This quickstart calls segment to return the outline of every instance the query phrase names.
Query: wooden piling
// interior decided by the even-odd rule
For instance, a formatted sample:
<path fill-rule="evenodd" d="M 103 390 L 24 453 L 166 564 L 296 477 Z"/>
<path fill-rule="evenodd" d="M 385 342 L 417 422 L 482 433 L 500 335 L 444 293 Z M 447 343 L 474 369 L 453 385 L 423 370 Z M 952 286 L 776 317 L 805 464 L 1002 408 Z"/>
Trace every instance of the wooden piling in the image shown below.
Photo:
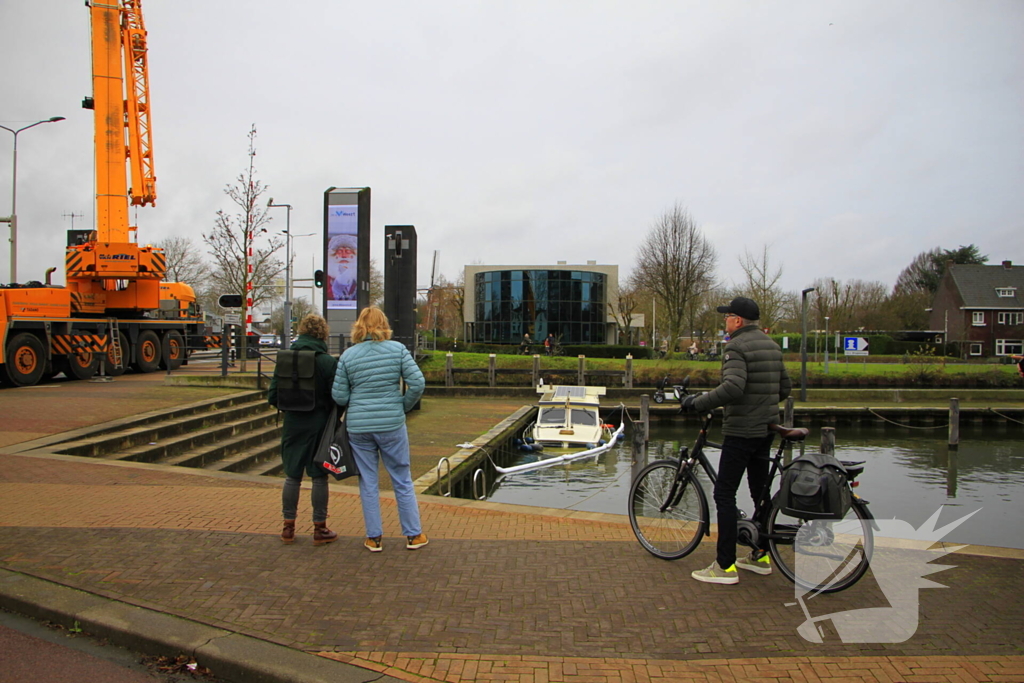
<path fill-rule="evenodd" d="M 786 399 L 784 410 L 783 425 L 792 428 L 794 425 L 794 413 L 795 401 L 794 397 L 791 396 Z"/>
<path fill-rule="evenodd" d="M 824 455 L 834 455 L 835 449 L 835 427 L 823 427 L 821 430 L 821 447 L 820 452 Z"/>
<path fill-rule="evenodd" d="M 635 480 L 640 471 L 647 465 L 647 447 L 649 436 L 649 414 L 650 396 L 645 394 L 640 397 L 640 419 L 632 425 L 631 444 L 631 480 Z"/>
<path fill-rule="evenodd" d="M 454 386 L 454 378 L 453 355 L 452 351 L 446 354 L 445 383 L 446 388 L 450 388 Z"/>
<path fill-rule="evenodd" d="M 578 386 L 585 386 L 585 355 L 580 354 L 578 357 Z"/>
<path fill-rule="evenodd" d="M 489 354 L 489 366 L 488 370 L 489 376 L 489 387 L 494 388 L 496 387 L 496 354 Z"/>
<path fill-rule="evenodd" d="M 950 449 L 957 449 L 959 441 L 959 421 L 960 411 L 958 398 L 951 398 L 949 410 L 949 432 L 948 445 Z"/>
<path fill-rule="evenodd" d="M 533 354 L 532 379 L 532 383 L 535 388 L 539 384 L 540 376 L 540 358 L 539 354 Z"/>
<path fill-rule="evenodd" d="M 624 388 L 631 389 L 633 386 L 633 368 L 632 364 L 633 358 L 631 354 L 627 354 L 625 363 L 624 384 Z"/>

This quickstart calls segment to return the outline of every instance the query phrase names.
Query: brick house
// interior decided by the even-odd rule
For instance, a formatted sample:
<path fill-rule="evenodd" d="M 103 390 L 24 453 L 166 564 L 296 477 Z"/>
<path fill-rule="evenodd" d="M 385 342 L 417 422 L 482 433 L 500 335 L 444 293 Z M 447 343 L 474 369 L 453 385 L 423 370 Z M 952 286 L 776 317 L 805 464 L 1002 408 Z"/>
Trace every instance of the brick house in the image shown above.
<path fill-rule="evenodd" d="M 934 298 L 929 321 L 929 329 L 944 332 L 947 342 L 960 344 L 962 352 L 967 357 L 1005 356 L 1024 353 L 1024 266 L 1015 266 L 1009 261 L 1004 261 L 999 265 L 971 265 L 949 264 Z"/>

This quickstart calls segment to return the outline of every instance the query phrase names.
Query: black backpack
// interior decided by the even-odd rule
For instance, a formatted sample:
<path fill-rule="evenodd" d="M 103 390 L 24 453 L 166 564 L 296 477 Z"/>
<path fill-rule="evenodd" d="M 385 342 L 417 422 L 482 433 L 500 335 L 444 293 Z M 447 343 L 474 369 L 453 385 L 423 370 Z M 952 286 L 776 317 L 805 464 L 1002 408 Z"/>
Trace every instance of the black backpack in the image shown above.
<path fill-rule="evenodd" d="M 799 457 L 784 469 L 781 478 L 781 487 L 776 497 L 776 502 L 782 509 L 785 514 L 802 519 L 843 519 L 852 505 L 852 493 L 848 482 L 846 469 L 838 459 L 828 455 L 810 453 Z"/>
<path fill-rule="evenodd" d="M 277 407 L 281 410 L 287 411 L 308 412 L 314 409 L 316 401 L 316 359 L 317 351 L 309 350 L 289 350 L 278 350 L 274 374 L 277 381 Z"/>

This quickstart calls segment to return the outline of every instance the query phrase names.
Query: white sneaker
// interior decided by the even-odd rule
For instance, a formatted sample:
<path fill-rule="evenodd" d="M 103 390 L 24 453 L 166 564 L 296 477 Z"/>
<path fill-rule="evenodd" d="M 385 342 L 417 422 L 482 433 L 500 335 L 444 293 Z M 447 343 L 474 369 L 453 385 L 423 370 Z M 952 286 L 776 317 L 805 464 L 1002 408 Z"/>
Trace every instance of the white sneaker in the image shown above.
<path fill-rule="evenodd" d="M 692 578 L 702 582 L 721 584 L 737 584 L 739 581 L 736 564 L 727 569 L 722 569 L 715 560 L 710 566 L 703 570 L 693 571 L 691 574 Z"/>
<path fill-rule="evenodd" d="M 742 569 L 756 573 L 760 575 L 771 575 L 772 569 L 768 553 L 764 553 L 760 558 L 754 560 L 756 552 L 752 551 L 749 555 L 738 559 L 735 566 Z"/>

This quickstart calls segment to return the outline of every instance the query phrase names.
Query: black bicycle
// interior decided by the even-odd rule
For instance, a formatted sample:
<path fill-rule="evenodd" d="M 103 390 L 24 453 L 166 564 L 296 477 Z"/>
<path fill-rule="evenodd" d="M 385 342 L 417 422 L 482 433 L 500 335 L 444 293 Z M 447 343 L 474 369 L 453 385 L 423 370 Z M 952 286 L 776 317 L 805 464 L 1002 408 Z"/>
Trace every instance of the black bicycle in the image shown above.
<path fill-rule="evenodd" d="M 851 509 L 843 519 L 802 519 L 788 515 L 773 501 L 771 490 L 784 465 L 784 455 L 787 447 L 806 438 L 810 430 L 772 425 L 771 429 L 782 437 L 779 447 L 772 457 L 768 479 L 756 501 L 753 516 L 748 518 L 740 511 L 737 542 L 759 551 L 766 545 L 772 560 L 785 577 L 811 593 L 828 593 L 841 591 L 855 584 L 868 569 L 873 549 L 873 519 L 866 501 L 853 493 Z M 677 459 L 655 461 L 641 470 L 630 488 L 628 516 L 635 535 L 645 549 L 660 559 L 675 560 L 690 554 L 711 531 L 710 505 L 699 473 L 702 469 L 711 488 L 718 474 L 703 452 L 705 446 L 722 448 L 706 439 L 713 415 L 709 413 L 702 417 L 702 426 L 691 450 L 682 445 Z M 863 462 L 842 461 L 850 486 L 856 486 L 855 478 L 863 472 Z"/>

